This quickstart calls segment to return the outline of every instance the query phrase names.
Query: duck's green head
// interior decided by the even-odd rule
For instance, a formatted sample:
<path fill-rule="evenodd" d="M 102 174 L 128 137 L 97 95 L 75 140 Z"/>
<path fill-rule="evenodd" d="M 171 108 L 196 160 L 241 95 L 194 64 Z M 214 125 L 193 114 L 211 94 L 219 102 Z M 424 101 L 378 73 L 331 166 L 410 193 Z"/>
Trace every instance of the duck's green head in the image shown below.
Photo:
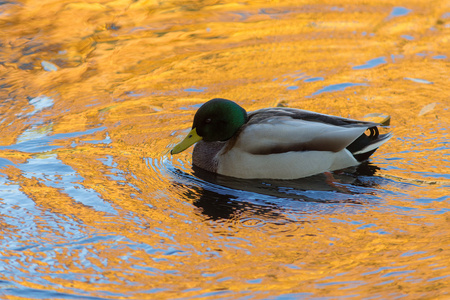
<path fill-rule="evenodd" d="M 194 117 L 192 129 L 183 141 L 178 144 L 171 150 L 171 154 L 176 154 L 183 151 L 195 143 L 201 140 L 208 142 L 221 141 L 225 141 L 229 139 L 238 131 L 241 126 L 247 122 L 247 114 L 245 110 L 233 101 L 219 98 L 215 98 L 205 103 L 199 108 Z"/>

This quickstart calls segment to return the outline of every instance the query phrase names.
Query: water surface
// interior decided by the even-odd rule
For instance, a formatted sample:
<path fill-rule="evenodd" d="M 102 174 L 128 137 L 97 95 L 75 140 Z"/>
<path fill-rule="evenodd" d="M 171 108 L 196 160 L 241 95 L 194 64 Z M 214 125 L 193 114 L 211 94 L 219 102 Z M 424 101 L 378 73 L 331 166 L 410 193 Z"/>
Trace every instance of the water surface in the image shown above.
<path fill-rule="evenodd" d="M 282 2 L 184 1 L 77 1 L 0 1 L 1 50 L 0 55 L 0 242 L 0 295 L 6 299 L 197 299 L 396 299 L 445 299 L 450 297 L 449 164 L 449 62 L 450 8 L 445 2 L 373 1 L 356 4 L 344 1 Z M 215 96 L 235 100 L 248 110 L 280 105 L 359 119 L 370 113 L 391 114 L 391 125 L 382 131 L 392 131 L 395 137 L 375 153 L 367 164 L 334 175 L 341 182 L 333 186 L 326 184 L 324 175 L 289 181 L 265 180 L 239 180 L 209 174 L 191 167 L 191 149 L 173 157 L 168 152 L 190 128 L 193 115 L 201 104 Z"/>

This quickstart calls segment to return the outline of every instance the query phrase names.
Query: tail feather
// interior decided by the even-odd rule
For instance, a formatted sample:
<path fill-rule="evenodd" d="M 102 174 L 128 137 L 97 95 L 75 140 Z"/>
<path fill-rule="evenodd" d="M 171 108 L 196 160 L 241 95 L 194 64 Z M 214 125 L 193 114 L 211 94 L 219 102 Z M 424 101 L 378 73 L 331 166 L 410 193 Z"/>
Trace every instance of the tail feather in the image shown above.
<path fill-rule="evenodd" d="M 358 154 L 365 153 L 369 151 L 375 150 L 390 139 L 392 136 L 391 132 L 386 134 L 380 135 L 373 141 L 365 147 L 362 149 L 353 153 L 354 154 Z"/>
<path fill-rule="evenodd" d="M 361 161 L 367 160 L 377 149 L 379 147 L 386 142 L 392 137 L 392 133 L 389 133 L 380 135 L 376 127 L 369 128 L 370 132 L 370 135 L 363 134 L 350 144 L 347 148 L 352 154 L 356 160 Z"/>

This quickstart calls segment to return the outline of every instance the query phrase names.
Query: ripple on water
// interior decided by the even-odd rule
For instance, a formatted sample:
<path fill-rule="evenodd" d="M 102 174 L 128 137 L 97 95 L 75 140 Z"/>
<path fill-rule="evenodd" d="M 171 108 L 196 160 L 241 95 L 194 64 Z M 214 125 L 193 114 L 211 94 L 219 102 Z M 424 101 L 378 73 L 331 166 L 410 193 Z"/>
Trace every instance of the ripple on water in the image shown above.
<path fill-rule="evenodd" d="M 83 179 L 71 166 L 64 164 L 61 160 L 57 158 L 57 154 L 53 153 L 38 155 L 30 159 L 24 164 L 18 166 L 23 173 L 25 177 L 37 179 L 45 182 L 47 186 L 53 187 L 73 198 L 76 201 L 78 201 L 89 207 L 93 208 L 96 210 L 112 214 L 117 214 L 117 211 L 112 207 L 110 203 L 104 200 L 98 192 L 82 185 Z"/>
<path fill-rule="evenodd" d="M 117 215 L 116 209 L 95 190 L 83 185 L 84 178 L 71 166 L 63 162 L 58 156 L 57 150 L 62 146 L 51 145 L 55 142 L 62 139 L 87 136 L 104 130 L 106 127 L 101 127 L 78 132 L 51 135 L 52 129 L 52 124 L 50 124 L 35 125 L 24 131 L 17 139 L 16 143 L 8 146 L 1 146 L 0 150 L 4 150 L 17 151 L 17 153 L 30 153 L 24 161 L 18 161 L 14 163 L 6 159 L 2 159 L 2 168 L 10 166 L 13 166 L 20 171 L 24 179 L 42 184 L 42 187 L 49 188 L 53 188 L 54 196 L 59 193 L 64 197 L 68 197 L 74 201 L 80 203 L 86 207 L 98 211 L 111 215 Z M 0 181 L 0 188 L 4 202 L 4 207 L 5 211 L 10 211 L 12 215 L 23 214 L 34 215 L 34 218 L 41 218 L 40 204 L 36 202 L 32 195 L 24 192 L 19 184 L 12 184 L 2 177 Z M 44 104 L 40 104 L 36 106 L 38 110 L 51 106 L 51 103 L 44 100 Z M 102 141 L 88 140 L 87 142 L 104 142 Z M 16 210 L 22 210 L 20 213 Z"/>
<path fill-rule="evenodd" d="M 38 125 L 32 127 L 24 131 L 21 136 L 19 136 L 16 143 L 11 145 L 5 146 L 0 146 L 0 150 L 16 150 L 24 152 L 33 153 L 42 153 L 61 148 L 61 146 L 51 145 L 54 141 L 61 140 L 88 135 L 101 131 L 105 130 L 107 127 L 100 127 L 78 132 L 73 132 L 49 135 L 52 131 L 51 124 L 47 124 L 42 126 Z"/>

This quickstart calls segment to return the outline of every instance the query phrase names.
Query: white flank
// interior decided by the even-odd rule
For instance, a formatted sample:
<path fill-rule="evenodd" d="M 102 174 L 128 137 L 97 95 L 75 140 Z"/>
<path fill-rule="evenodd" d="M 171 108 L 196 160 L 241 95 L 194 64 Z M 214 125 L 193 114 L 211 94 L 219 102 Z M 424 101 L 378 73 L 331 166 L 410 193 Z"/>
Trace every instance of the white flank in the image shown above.
<path fill-rule="evenodd" d="M 293 179 L 305 177 L 321 173 L 327 171 L 331 171 L 351 166 L 357 165 L 358 163 L 349 152 L 345 149 L 339 152 L 320 151 L 288 152 L 279 154 L 259 155 L 254 155 L 234 148 L 223 155 L 219 155 L 219 163 L 217 172 L 224 175 L 241 178 L 265 178 L 288 179 Z"/>

